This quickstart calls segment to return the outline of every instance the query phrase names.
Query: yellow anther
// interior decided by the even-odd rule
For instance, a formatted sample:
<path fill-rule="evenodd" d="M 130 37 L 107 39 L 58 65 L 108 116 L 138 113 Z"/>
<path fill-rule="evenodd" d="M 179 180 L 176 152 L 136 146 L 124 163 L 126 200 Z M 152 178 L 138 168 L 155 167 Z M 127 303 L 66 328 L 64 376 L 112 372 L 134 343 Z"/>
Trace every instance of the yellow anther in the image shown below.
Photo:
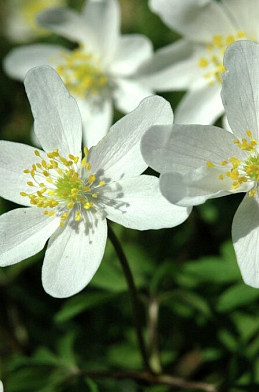
<path fill-rule="evenodd" d="M 26 185 L 30 186 L 34 186 L 33 182 L 30 181 L 26 183 L 28 184 Z"/>
<path fill-rule="evenodd" d="M 215 166 L 211 161 L 207 161 L 206 164 L 209 168 L 215 167 Z"/>
<path fill-rule="evenodd" d="M 252 134 L 253 133 L 249 130 L 246 130 L 246 132 L 247 136 L 251 138 Z"/>
<path fill-rule="evenodd" d="M 223 36 L 221 35 L 214 35 L 213 38 L 213 44 L 217 47 L 221 47 L 222 45 Z"/>
<path fill-rule="evenodd" d="M 80 211 L 76 211 L 75 221 L 76 219 L 76 221 L 80 221 L 82 219 L 81 212 Z"/>
<path fill-rule="evenodd" d="M 101 180 L 98 185 L 100 186 L 100 187 L 105 185 L 106 183 L 106 181 L 105 180 Z"/>
<path fill-rule="evenodd" d="M 34 150 L 34 154 L 38 157 L 40 157 L 40 152 L 38 150 Z"/>
<path fill-rule="evenodd" d="M 94 174 L 91 174 L 88 178 L 88 181 L 91 185 L 94 181 L 95 183 L 96 178 Z"/>
<path fill-rule="evenodd" d="M 230 173 L 229 177 L 234 180 L 237 180 L 239 176 L 239 173 L 237 169 L 232 169 Z"/>
<path fill-rule="evenodd" d="M 23 173 L 28 174 L 30 173 L 30 170 L 26 169 L 23 171 Z"/>
<path fill-rule="evenodd" d="M 232 189 L 236 189 L 240 186 L 239 182 L 235 182 L 237 181 L 233 182 L 232 187 Z"/>
<path fill-rule="evenodd" d="M 240 38 L 244 38 L 246 34 L 245 33 L 244 31 L 238 31 L 237 35 L 239 39 Z"/>
<path fill-rule="evenodd" d="M 209 65 L 209 64 L 208 60 L 205 58 L 201 58 L 199 61 L 198 65 L 200 66 L 198 67 L 205 68 Z"/>
<path fill-rule="evenodd" d="M 209 72 L 205 72 L 203 76 L 208 80 L 208 85 L 214 85 L 216 81 L 221 84 L 222 80 L 221 76 L 224 71 L 225 73 L 225 68 L 223 62 L 224 53 L 229 45 L 238 40 L 248 39 L 251 40 L 251 37 L 247 37 L 244 32 L 240 31 L 232 35 L 224 35 L 218 34 L 213 36 L 211 40 L 206 46 L 208 52 L 208 56 L 205 56 L 199 59 L 198 63 L 197 63 L 199 67 L 208 70 L 209 68 Z"/>
<path fill-rule="evenodd" d="M 72 209 L 74 205 L 74 203 L 73 202 L 69 202 L 67 205 L 68 210 L 69 209 Z"/>
<path fill-rule="evenodd" d="M 235 37 L 232 35 L 228 35 L 226 38 L 226 44 L 229 45 L 233 43 L 234 41 L 235 43 Z"/>
<path fill-rule="evenodd" d="M 240 166 L 238 165 L 242 162 L 240 160 L 234 157 L 231 157 L 229 160 L 232 164 L 234 168 Z"/>
<path fill-rule="evenodd" d="M 60 218 L 62 221 L 65 221 L 67 218 L 69 214 L 67 213 L 63 213 Z"/>
<path fill-rule="evenodd" d="M 255 193 L 256 195 L 256 190 L 254 189 L 252 189 L 249 193 L 249 197 L 254 197 Z"/>
<path fill-rule="evenodd" d="M 24 197 L 27 196 L 28 196 L 28 194 L 24 192 L 20 192 L 20 195 Z"/>
<path fill-rule="evenodd" d="M 93 203 L 92 202 L 89 202 L 85 203 L 83 207 L 85 207 L 83 208 L 87 210 L 90 209 L 93 205 Z"/>
<path fill-rule="evenodd" d="M 91 187 L 89 186 L 84 186 L 83 189 L 87 192 L 91 191 Z"/>
<path fill-rule="evenodd" d="M 228 164 L 229 163 L 225 160 L 224 159 L 221 163 L 222 166 L 224 166 Z"/>
<path fill-rule="evenodd" d="M 84 147 L 84 155 L 87 156 L 89 152 L 88 148 L 86 147 Z"/>
<path fill-rule="evenodd" d="M 224 178 L 224 176 L 225 175 L 221 174 L 217 177 L 221 180 L 225 179 Z"/>
<path fill-rule="evenodd" d="M 97 193 L 93 193 L 92 196 L 94 198 L 98 198 L 98 194 Z"/>

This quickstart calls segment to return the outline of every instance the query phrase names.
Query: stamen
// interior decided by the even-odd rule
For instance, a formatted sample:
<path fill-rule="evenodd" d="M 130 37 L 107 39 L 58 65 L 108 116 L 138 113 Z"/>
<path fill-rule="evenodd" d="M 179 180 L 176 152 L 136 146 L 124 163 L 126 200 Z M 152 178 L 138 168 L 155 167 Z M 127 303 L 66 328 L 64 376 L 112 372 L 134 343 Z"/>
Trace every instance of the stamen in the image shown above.
<path fill-rule="evenodd" d="M 57 66 L 57 71 L 65 82 L 69 90 L 74 94 L 82 98 L 91 97 L 102 96 L 108 92 L 108 79 L 101 68 L 100 62 L 89 53 L 84 50 L 86 49 L 82 47 L 72 51 L 71 53 L 61 52 L 61 57 L 64 61 Z"/>
<path fill-rule="evenodd" d="M 211 85 L 215 84 L 217 82 L 221 84 L 221 76 L 224 71 L 225 73 L 225 68 L 223 64 L 223 60 L 224 54 L 226 50 L 229 45 L 236 41 L 241 40 L 247 39 L 252 40 L 252 38 L 247 36 L 244 31 L 239 31 L 234 35 L 229 35 L 225 36 L 220 34 L 212 36 L 212 41 L 207 44 L 208 56 L 200 58 L 198 62 L 198 67 L 206 69 L 209 71 L 204 74 L 204 78 L 208 79 L 208 84 Z"/>
<path fill-rule="evenodd" d="M 25 192 L 20 192 L 21 196 L 29 198 L 30 204 L 44 210 L 43 213 L 47 216 L 52 216 L 58 213 L 60 217 L 60 226 L 63 227 L 73 209 L 77 208 L 73 215 L 74 220 L 78 222 L 85 218 L 83 211 L 88 210 L 95 205 L 93 201 L 98 199 L 98 194 L 95 190 L 99 187 L 104 185 L 105 181 L 100 178 L 98 184 L 94 184 L 97 180 L 96 175 L 92 173 L 86 178 L 83 173 L 81 178 L 81 170 L 77 165 L 79 158 L 71 154 L 66 158 L 61 156 L 57 149 L 46 154 L 47 158 L 43 159 L 39 151 L 35 149 L 34 154 L 42 160 L 33 165 L 31 169 L 25 169 L 23 173 L 30 176 L 35 181 L 27 181 L 27 185 L 33 188 L 33 193 L 29 194 Z M 86 159 L 88 153 L 88 149 L 84 148 L 85 156 L 80 164 L 87 169 L 90 168 L 90 163 Z"/>

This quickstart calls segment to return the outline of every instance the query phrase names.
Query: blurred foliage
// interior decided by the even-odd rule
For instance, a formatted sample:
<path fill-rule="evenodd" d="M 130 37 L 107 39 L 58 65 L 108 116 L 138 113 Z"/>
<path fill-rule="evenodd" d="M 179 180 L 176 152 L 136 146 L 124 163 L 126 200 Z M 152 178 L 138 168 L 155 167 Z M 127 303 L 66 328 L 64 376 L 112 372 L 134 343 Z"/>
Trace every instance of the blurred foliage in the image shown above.
<path fill-rule="evenodd" d="M 244 285 L 236 261 L 230 237 L 232 218 L 241 199 L 239 195 L 210 201 L 194 209 L 189 219 L 182 225 L 174 229 L 144 232 L 137 232 L 113 225 L 129 260 L 141 299 L 141 319 L 148 348 L 154 343 L 150 337 L 151 320 L 149 316 L 151 308 L 155 303 L 157 312 L 157 361 L 161 362 L 164 372 L 183 378 L 218 384 L 221 391 L 238 392 L 259 390 L 259 316 L 258 311 L 259 291 Z M 166 386 L 151 386 L 143 381 L 102 379 L 87 376 L 93 370 L 141 370 L 141 361 L 132 320 L 132 311 L 126 282 L 113 247 L 108 240 L 105 255 L 100 268 L 87 288 L 77 295 L 68 299 L 55 299 L 45 293 L 41 284 L 41 268 L 44 251 L 21 263 L 0 270 L 0 377 L 3 381 L 7 392 L 78 392 L 168 392 L 173 390 Z M 29 104 L 22 84 L 9 79 L 1 73 L 0 83 L 1 95 L 0 107 L 1 129 L 1 138 L 29 144 L 32 121 Z M 121 0 L 122 12 L 122 32 L 127 33 L 140 33 L 149 36 L 156 49 L 168 44 L 179 37 L 164 25 L 158 17 L 150 12 L 146 0 Z M 0 48 L 2 57 L 16 44 L 6 41 L 3 30 Z M 166 93 L 166 97 L 174 109 L 183 93 Z M 0 213 L 16 207 L 13 203 L 0 199 Z M 59 37 L 53 35 L 41 40 L 54 43 L 62 41 Z M 70 5 L 80 10 L 82 0 L 69 0 Z"/>

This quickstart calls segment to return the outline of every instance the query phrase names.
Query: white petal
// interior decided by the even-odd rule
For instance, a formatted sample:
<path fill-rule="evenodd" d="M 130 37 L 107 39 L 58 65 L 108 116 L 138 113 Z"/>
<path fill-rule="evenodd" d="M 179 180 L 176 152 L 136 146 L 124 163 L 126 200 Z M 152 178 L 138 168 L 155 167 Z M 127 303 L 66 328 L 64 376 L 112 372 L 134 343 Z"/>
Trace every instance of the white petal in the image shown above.
<path fill-rule="evenodd" d="M 3 66 L 6 73 L 11 77 L 23 81 L 27 72 L 32 68 L 41 65 L 56 65 L 60 56 L 60 52 L 66 52 L 66 49 L 56 45 L 40 44 L 35 44 L 21 47 L 11 50 L 5 58 L 3 62 Z"/>
<path fill-rule="evenodd" d="M 0 392 L 3 392 L 4 391 L 3 384 L 0 379 Z"/>
<path fill-rule="evenodd" d="M 103 188 L 104 195 L 109 199 L 106 203 L 105 210 L 107 214 L 107 218 L 126 227 L 139 230 L 160 229 L 170 227 L 175 227 L 187 219 L 191 210 L 183 207 L 176 206 L 168 202 L 162 195 L 159 189 L 159 182 L 157 177 L 143 175 L 113 183 Z"/>
<path fill-rule="evenodd" d="M 239 267 L 243 278 L 246 284 L 259 289 L 259 255 L 258 251 L 259 245 L 259 231 L 258 227 L 259 213 L 259 204 L 258 196 L 250 197 L 246 195 L 239 207 L 234 217 L 232 228 L 232 237 Z"/>
<path fill-rule="evenodd" d="M 156 51 L 154 55 L 140 68 L 139 73 L 144 83 L 157 91 L 166 91 L 188 89 L 192 86 L 193 83 L 197 84 L 197 79 L 202 79 L 203 77 L 204 70 L 197 66 L 200 58 L 204 57 L 204 47 L 184 40 L 180 40 L 172 44 Z"/>
<path fill-rule="evenodd" d="M 110 72 L 115 75 L 123 76 L 127 76 L 131 75 L 147 60 L 152 56 L 152 46 L 151 42 L 147 37 L 140 35 L 134 34 L 129 35 L 124 35 L 120 37 L 119 44 L 115 53 L 113 62 L 110 69 Z"/>
<path fill-rule="evenodd" d="M 228 177 L 225 176 L 223 180 L 219 179 L 219 175 L 224 173 L 223 169 L 219 168 L 209 168 L 203 167 L 186 173 L 178 173 L 174 172 L 162 174 L 160 178 L 160 188 L 163 195 L 172 203 L 182 206 L 191 206 L 204 203 L 208 199 L 215 198 L 227 195 L 231 193 L 245 192 L 253 186 L 249 183 L 245 183 L 236 190 L 232 190 L 232 180 Z"/>
<path fill-rule="evenodd" d="M 61 298 L 72 296 L 82 290 L 90 281 L 100 265 L 104 253 L 107 237 L 107 224 L 105 219 L 95 214 L 88 214 L 89 221 L 87 225 L 82 221 L 74 227 L 67 223 L 64 229 L 61 228 L 55 232 L 53 236 L 50 238 L 43 265 L 42 274 L 42 280 L 45 291 L 54 297 Z"/>
<path fill-rule="evenodd" d="M 153 95 L 153 93 L 150 88 L 148 88 L 138 80 L 130 79 L 122 79 L 116 78 L 116 88 L 113 94 L 113 96 L 117 108 L 124 113 L 127 113 L 135 109 L 144 98 L 149 97 Z"/>
<path fill-rule="evenodd" d="M 92 104 L 86 100 L 78 99 L 77 101 L 80 111 L 82 117 L 83 129 L 83 144 L 89 148 L 97 144 L 107 133 L 112 123 L 113 112 L 112 101 L 107 99 L 99 104 Z"/>
<path fill-rule="evenodd" d="M 259 75 L 258 71 L 259 67 L 259 44 L 248 41 L 238 41 L 231 45 L 226 52 L 224 58 L 224 64 L 227 70 L 222 76 L 223 81 L 222 94 L 222 99 L 226 112 L 228 121 L 231 128 L 235 134 L 241 137 L 247 137 L 246 130 L 250 130 L 254 138 L 257 138 L 259 134 L 259 92 L 258 88 L 259 82 Z"/>
<path fill-rule="evenodd" d="M 126 176 L 136 176 L 140 174 L 145 170 L 147 166 L 142 157 L 140 150 L 140 144 L 141 138 L 145 131 L 155 124 L 171 124 L 173 120 L 173 116 L 171 108 L 167 101 L 160 97 L 156 96 L 144 99 L 138 107 L 138 108 L 123 118 L 114 125 L 112 127 L 106 136 L 94 147 L 90 150 L 89 157 L 93 173 L 97 173 L 101 169 L 108 179 L 118 180 Z"/>
<path fill-rule="evenodd" d="M 48 152 L 58 148 L 62 156 L 66 157 L 70 154 L 80 156 L 82 137 L 82 125 L 81 116 L 75 99 L 70 95 L 58 74 L 50 66 L 43 66 L 32 69 L 27 75 L 25 79 L 25 87 L 31 106 L 35 122 L 34 125 L 34 130 L 37 137 L 44 150 Z"/>
<path fill-rule="evenodd" d="M 259 17 L 259 13 L 258 0 L 221 0 L 222 4 L 233 20 L 240 31 L 244 31 L 247 37 L 252 39 L 258 41 L 259 37 L 258 22 Z"/>
<path fill-rule="evenodd" d="M 232 129 L 231 129 L 227 119 L 227 117 L 225 114 L 222 119 L 222 125 L 224 129 L 231 133 L 233 133 Z"/>
<path fill-rule="evenodd" d="M 0 234 L 1 238 L 0 247 L 0 266 L 2 267 L 14 264 L 31 256 L 39 252 L 44 246 L 46 242 L 59 225 L 60 219 L 53 217 L 48 217 L 43 214 L 43 210 L 36 207 L 30 208 L 21 208 L 13 210 L 0 216 Z"/>
<path fill-rule="evenodd" d="M 234 156 L 240 159 L 246 158 L 245 153 L 234 144 L 235 136 L 229 132 L 215 126 L 195 125 L 179 125 L 175 124 L 172 126 L 159 126 L 153 127 L 142 137 L 141 149 L 143 156 L 149 166 L 159 172 L 178 171 L 186 171 L 201 167 L 205 167 L 208 160 L 215 164 L 220 166 L 222 161 Z"/>
<path fill-rule="evenodd" d="M 151 9 L 159 15 L 166 24 L 192 41 L 207 42 L 211 39 L 213 35 L 219 34 L 228 34 L 235 33 L 235 28 L 224 9 L 220 4 L 213 0 L 186 0 L 182 1 L 176 0 L 150 0 L 149 2 Z"/>
<path fill-rule="evenodd" d="M 83 18 L 77 13 L 71 9 L 59 7 L 60 8 L 49 8 L 37 15 L 37 21 L 41 26 L 70 40 L 83 44 L 87 44 L 87 50 L 95 52 L 95 48 L 97 44 L 95 36 L 93 32 L 86 24 Z"/>
<path fill-rule="evenodd" d="M 116 50 L 118 43 L 119 34 L 120 26 L 120 10 L 119 5 L 117 0 L 88 0 L 83 10 L 82 18 L 87 26 L 92 30 L 96 38 L 97 44 L 100 49 L 100 53 L 105 63 L 110 60 L 113 56 Z"/>
<path fill-rule="evenodd" d="M 188 91 L 178 106 L 175 112 L 175 122 L 182 124 L 212 124 L 223 114 L 224 110 L 221 99 L 220 94 L 220 84 L 216 84 L 212 86 L 208 85 Z"/>
<path fill-rule="evenodd" d="M 0 186 L 0 196 L 21 205 L 30 206 L 29 199 L 20 195 L 20 192 L 32 193 L 32 188 L 26 184 L 31 179 L 24 172 L 25 168 L 31 170 L 31 166 L 36 163 L 36 158 L 34 152 L 35 148 L 23 144 L 5 141 L 0 141 L 0 179 L 1 177 Z M 44 159 L 44 152 L 41 152 L 41 155 Z"/>

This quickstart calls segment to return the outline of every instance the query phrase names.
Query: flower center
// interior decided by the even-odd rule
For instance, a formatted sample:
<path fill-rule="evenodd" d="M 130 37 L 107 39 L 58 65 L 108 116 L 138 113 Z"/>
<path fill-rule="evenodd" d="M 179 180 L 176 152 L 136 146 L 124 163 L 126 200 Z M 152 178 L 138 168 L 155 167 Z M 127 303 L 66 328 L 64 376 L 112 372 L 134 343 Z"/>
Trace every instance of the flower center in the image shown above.
<path fill-rule="evenodd" d="M 80 48 L 78 48 L 69 53 L 63 52 L 61 53 L 61 57 L 64 61 L 57 66 L 57 71 L 66 84 L 71 93 L 81 98 L 86 98 L 91 97 L 96 100 L 99 99 L 108 93 L 109 89 L 109 82 L 107 77 L 101 68 L 100 62 L 89 53 Z"/>
<path fill-rule="evenodd" d="M 88 149 L 84 149 L 85 156 L 82 160 L 79 166 L 79 158 L 70 154 L 68 160 L 59 154 L 58 150 L 48 153 L 46 160 L 42 159 L 39 151 L 35 149 L 35 155 L 41 160 L 32 165 L 31 169 L 25 169 L 23 172 L 31 177 L 27 184 L 33 189 L 33 193 L 20 192 L 21 195 L 30 199 L 30 204 L 44 209 L 44 214 L 50 216 L 57 214 L 60 218 L 60 225 L 64 226 L 65 222 L 72 211 L 75 221 L 80 221 L 84 215 L 85 211 L 90 209 L 96 207 L 96 202 L 98 195 L 99 188 L 105 185 L 105 181 L 100 179 L 98 181 L 95 174 L 91 173 L 91 166 L 87 159 Z"/>
<path fill-rule="evenodd" d="M 39 27 L 36 22 L 36 15 L 45 9 L 50 7 L 61 6 L 65 6 L 65 1 L 63 0 L 24 0 L 26 1 L 21 1 L 22 5 L 21 13 L 26 22 L 30 25 L 30 27 L 39 32 L 46 32 L 46 30 L 42 28 Z"/>
<path fill-rule="evenodd" d="M 240 40 L 249 39 L 243 31 L 239 31 L 234 35 L 229 35 L 225 36 L 221 35 L 217 35 L 213 36 L 212 41 L 208 43 L 206 49 L 207 49 L 208 55 L 199 59 L 198 66 L 206 71 L 204 73 L 204 78 L 207 80 L 209 85 L 213 85 L 217 82 L 221 84 L 221 74 L 226 70 L 223 64 L 223 60 L 224 54 L 228 46 L 234 42 Z"/>
<path fill-rule="evenodd" d="M 241 140 L 237 139 L 233 141 L 236 146 L 247 153 L 247 157 L 242 161 L 235 157 L 231 157 L 227 160 L 223 160 L 220 164 L 222 166 L 227 166 L 228 170 L 219 175 L 219 179 L 224 180 L 225 177 L 229 177 L 232 181 L 232 189 L 237 189 L 242 183 L 251 182 L 256 182 L 254 188 L 249 192 L 249 196 L 252 197 L 255 195 L 257 187 L 259 180 L 259 156 L 258 149 L 255 147 L 258 145 L 258 141 L 256 139 L 252 138 L 252 134 L 250 130 L 245 131 L 249 139 L 243 138 Z M 212 162 L 207 160 L 207 167 L 212 168 L 217 165 Z"/>

